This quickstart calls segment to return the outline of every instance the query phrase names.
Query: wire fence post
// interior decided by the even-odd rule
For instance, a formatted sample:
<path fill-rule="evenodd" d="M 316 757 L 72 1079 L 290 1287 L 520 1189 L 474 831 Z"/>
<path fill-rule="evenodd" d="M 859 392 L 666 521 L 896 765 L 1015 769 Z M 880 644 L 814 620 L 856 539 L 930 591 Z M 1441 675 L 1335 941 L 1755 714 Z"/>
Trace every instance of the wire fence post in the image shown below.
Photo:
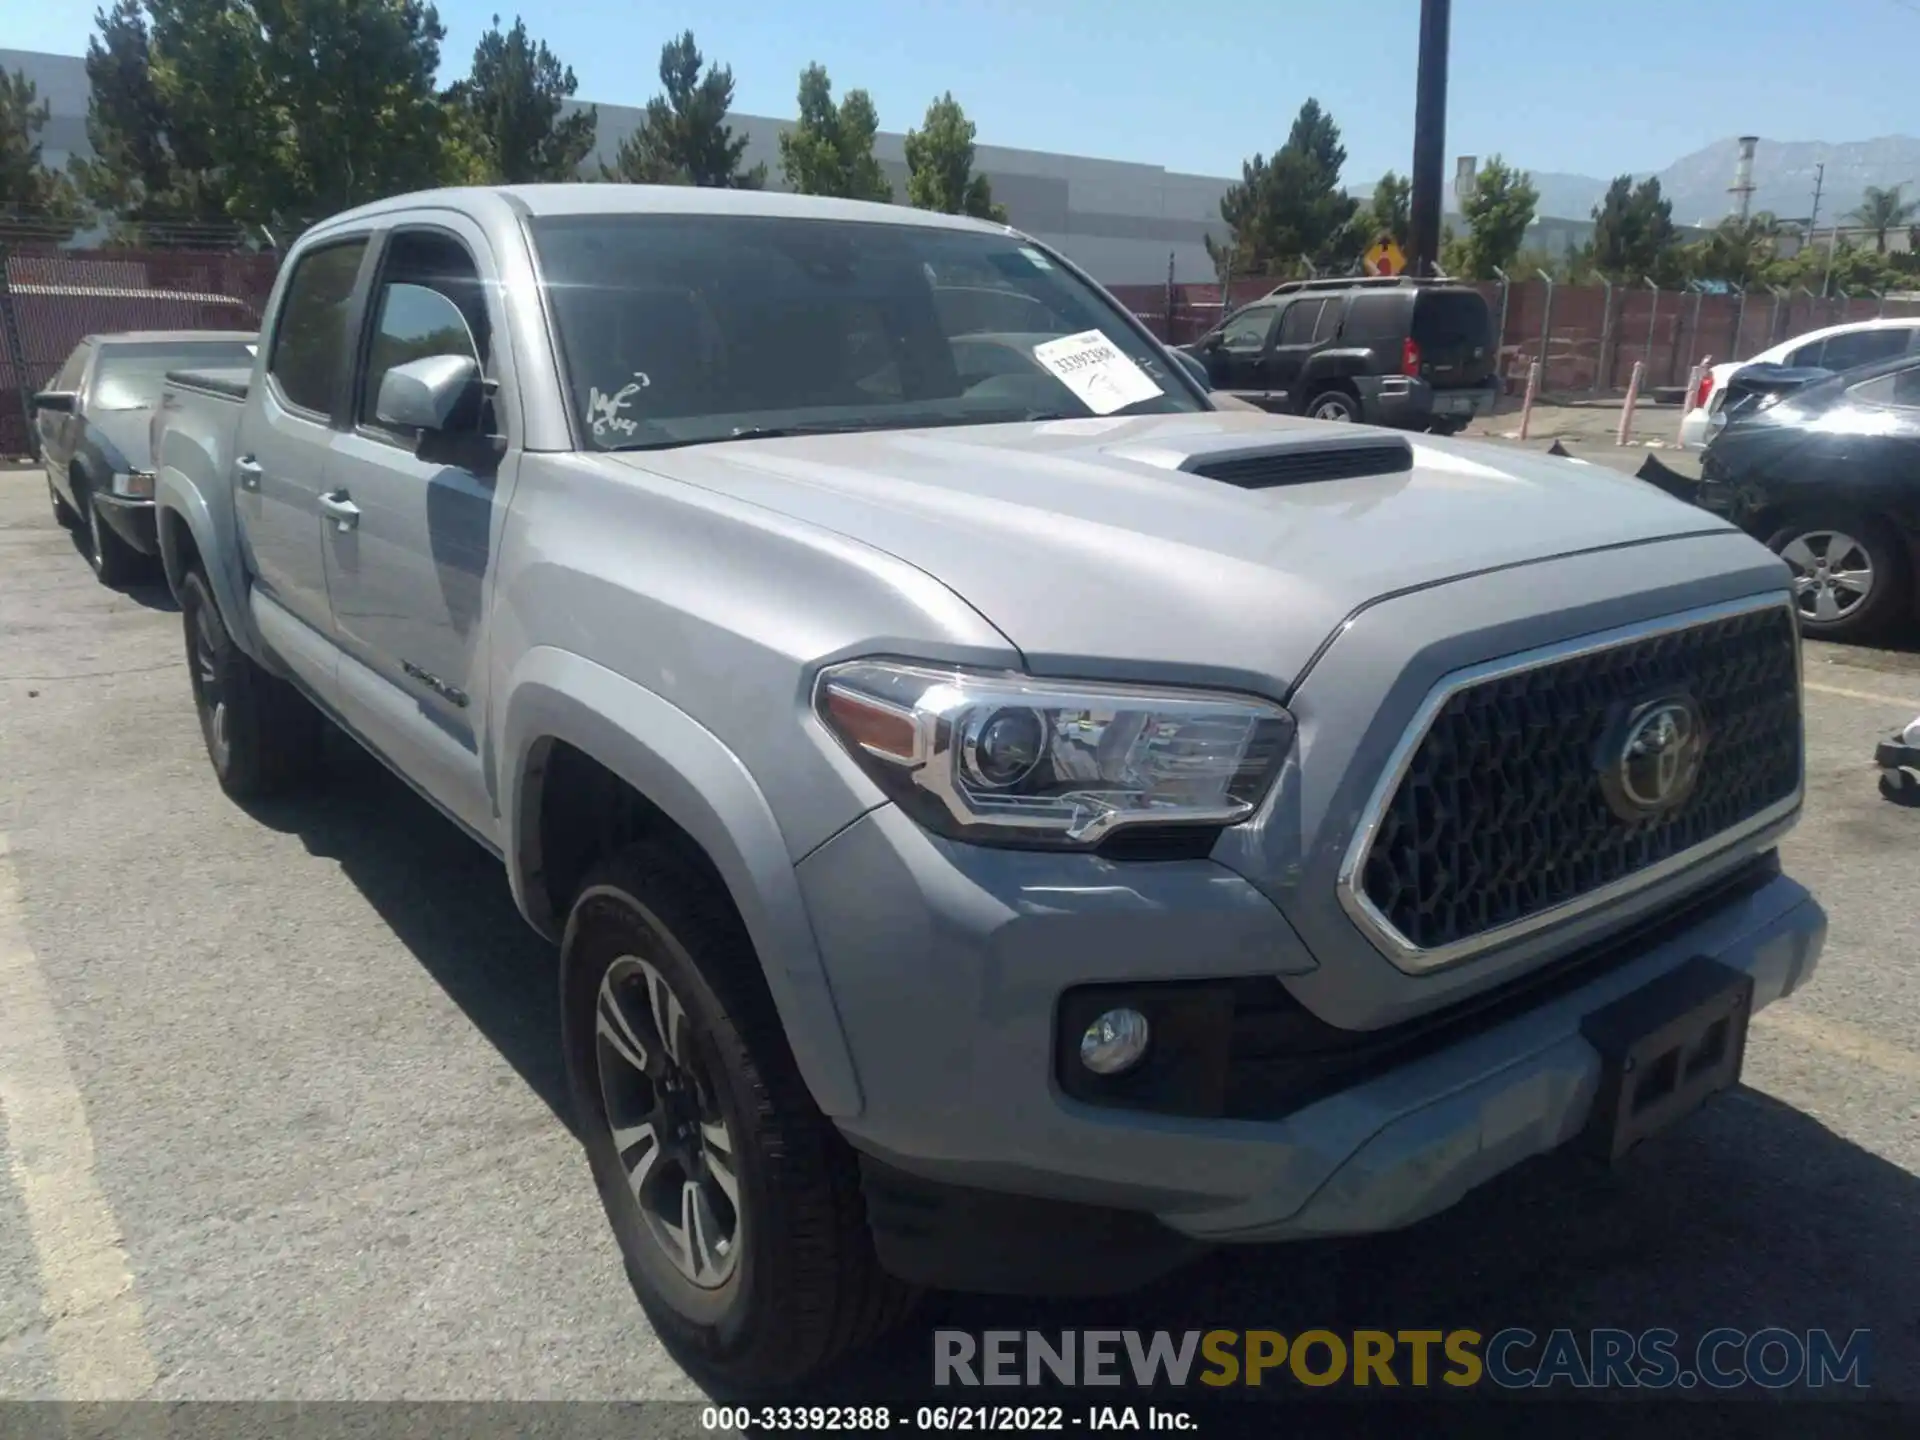
<path fill-rule="evenodd" d="M 39 439 L 32 403 L 34 384 L 28 368 L 9 279 L 11 247 L 0 242 L 0 330 L 3 334 L 6 360 L 13 370 L 21 412 L 27 451 L 35 460 L 40 459 Z"/>
<path fill-rule="evenodd" d="M 1535 272 L 1546 283 L 1546 291 L 1541 330 L 1540 348 L 1537 363 L 1541 368 L 1543 382 L 1547 375 L 1551 360 L 1551 325 L 1555 292 L 1555 283 L 1552 276 L 1542 269 Z"/>
<path fill-rule="evenodd" d="M 1597 395 L 1603 387 L 1603 382 L 1611 382 L 1611 367 L 1609 354 L 1613 336 L 1613 284 L 1609 278 L 1601 277 L 1601 283 L 1604 288 L 1602 328 L 1591 393 Z"/>
<path fill-rule="evenodd" d="M 1644 373 L 1650 373 L 1658 319 L 1660 295 L 1660 287 L 1651 277 L 1643 276 L 1643 280 L 1652 292 L 1646 344 L 1643 357 Z"/>
<path fill-rule="evenodd" d="M 1699 353 L 1700 343 L 1700 319 L 1702 304 L 1704 297 L 1704 289 L 1696 282 L 1689 282 L 1694 290 L 1694 300 L 1690 319 L 1687 346 L 1689 357 Z"/>
<path fill-rule="evenodd" d="M 1747 289 L 1743 284 L 1739 289 L 1732 334 L 1730 340 L 1728 354 L 1730 359 L 1737 360 L 1742 346 L 1744 321 L 1744 316 L 1748 295 Z"/>
<path fill-rule="evenodd" d="M 1887 297 L 1887 293 L 1884 289 L 1876 293 L 1878 302 L 1876 313 L 1876 318 L 1884 318 L 1886 309 Z"/>
<path fill-rule="evenodd" d="M 1616 437 L 1616 444 L 1623 446 L 1629 443 L 1634 414 L 1646 365 L 1645 361 L 1636 361 L 1631 374 Z"/>
<path fill-rule="evenodd" d="M 1175 268 L 1175 253 L 1169 251 L 1165 296 L 1163 341 L 1169 345 L 1174 344 Z"/>
<path fill-rule="evenodd" d="M 1781 324 L 1782 305 L 1788 294 L 1783 288 L 1776 286 L 1767 287 L 1775 298 L 1769 320 L 1768 346 L 1778 341 Z"/>
<path fill-rule="evenodd" d="M 1501 394 L 1506 393 L 1507 373 L 1504 364 L 1504 351 L 1510 287 L 1510 281 L 1506 271 L 1495 265 L 1492 270 L 1501 284 L 1499 317 L 1495 340 L 1495 367 L 1501 381 Z"/>

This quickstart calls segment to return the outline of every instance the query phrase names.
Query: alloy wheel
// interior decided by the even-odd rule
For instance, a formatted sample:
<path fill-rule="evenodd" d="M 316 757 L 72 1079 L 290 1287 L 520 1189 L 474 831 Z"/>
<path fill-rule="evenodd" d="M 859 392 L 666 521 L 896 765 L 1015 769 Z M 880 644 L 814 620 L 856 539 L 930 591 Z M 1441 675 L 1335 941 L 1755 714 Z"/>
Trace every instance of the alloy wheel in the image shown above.
<path fill-rule="evenodd" d="M 1345 401 L 1334 397 L 1329 397 L 1320 401 L 1312 411 L 1312 418 L 1337 422 L 1348 422 L 1352 419 L 1350 409 Z"/>
<path fill-rule="evenodd" d="M 215 620 L 205 605 L 198 607 L 194 620 L 191 661 L 192 682 L 196 700 L 205 719 L 208 739 L 218 764 L 225 766 L 229 750 L 228 707 L 220 675 L 218 639 L 214 631 Z"/>
<path fill-rule="evenodd" d="M 1852 536 L 1837 530 L 1808 530 L 1788 542 L 1779 553 L 1790 567 L 1797 605 L 1803 618 L 1825 624 L 1845 620 L 1865 604 L 1872 594 L 1875 578 L 1871 555 L 1863 544 Z"/>
<path fill-rule="evenodd" d="M 656 967 L 630 954 L 614 960 L 600 983 L 596 1006 L 596 1059 L 600 1091 L 616 1154 L 648 1235 L 684 1279 L 702 1290 L 718 1289 L 736 1272 L 745 1240 L 735 1145 L 707 1070 L 698 1054 L 682 1002 Z"/>

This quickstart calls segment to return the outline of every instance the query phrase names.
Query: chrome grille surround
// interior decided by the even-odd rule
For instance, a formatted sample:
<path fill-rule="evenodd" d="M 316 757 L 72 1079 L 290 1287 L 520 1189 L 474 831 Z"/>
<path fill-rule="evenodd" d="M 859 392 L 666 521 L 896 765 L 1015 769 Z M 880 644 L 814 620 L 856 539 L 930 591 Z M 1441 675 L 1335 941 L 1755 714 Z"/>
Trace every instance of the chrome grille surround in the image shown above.
<path fill-rule="evenodd" d="M 1341 905 L 1360 930 L 1398 969 L 1423 974 L 1470 959 L 1628 896 L 1725 851 L 1795 815 L 1804 791 L 1804 739 L 1801 721 L 1801 666 L 1797 618 L 1786 592 L 1769 592 L 1585 636 L 1473 666 L 1445 675 L 1425 697 L 1381 773 L 1345 853 L 1336 884 Z M 1368 891 L 1369 859 L 1402 785 L 1443 711 L 1457 696 L 1508 678 L 1630 647 L 1775 613 L 1792 639 L 1795 765 L 1791 790 L 1705 838 L 1574 895 L 1443 943 L 1423 945 L 1408 937 Z"/>

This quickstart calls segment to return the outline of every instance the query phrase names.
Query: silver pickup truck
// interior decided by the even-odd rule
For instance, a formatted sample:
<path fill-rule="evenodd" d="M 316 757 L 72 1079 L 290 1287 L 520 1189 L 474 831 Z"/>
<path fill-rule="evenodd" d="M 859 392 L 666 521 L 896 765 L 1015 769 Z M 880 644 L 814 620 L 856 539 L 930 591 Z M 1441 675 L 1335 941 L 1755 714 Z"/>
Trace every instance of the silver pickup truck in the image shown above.
<path fill-rule="evenodd" d="M 1180 363 L 1060 254 L 1009 229 L 902 208 L 745 192 L 593 185 L 448 191 L 397 198 L 330 219 L 293 247 L 270 303 L 254 371 L 174 374 L 157 425 L 159 532 L 212 768 L 236 798 L 310 777 L 325 716 L 497 856 L 526 921 L 558 944 L 564 1047 L 586 1151 L 633 1286 L 660 1330 L 697 1368 L 740 1387 L 789 1383 L 901 1317 L 919 1287 L 1100 1294 L 1142 1283 L 1209 1246 L 1369 1231 L 1414 1223 L 1527 1157 L 1569 1146 L 1610 1162 L 1738 1078 L 1750 1014 L 1806 981 L 1825 938 L 1824 913 L 1776 859 L 1803 793 L 1798 633 L 1783 564 L 1729 525 L 1601 468 L 1362 427 L 1217 410 Z"/>

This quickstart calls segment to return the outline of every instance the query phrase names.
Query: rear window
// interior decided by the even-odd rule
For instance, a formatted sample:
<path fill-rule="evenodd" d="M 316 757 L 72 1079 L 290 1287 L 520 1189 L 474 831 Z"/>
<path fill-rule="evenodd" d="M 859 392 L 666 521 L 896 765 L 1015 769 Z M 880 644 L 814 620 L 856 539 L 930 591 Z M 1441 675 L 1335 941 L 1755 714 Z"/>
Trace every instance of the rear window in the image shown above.
<path fill-rule="evenodd" d="M 250 367 L 254 358 L 252 342 L 224 338 L 205 342 L 185 341 L 111 345 L 103 347 L 86 407 L 97 412 L 147 409 L 157 405 L 165 373 L 172 370 L 209 368 Z"/>
<path fill-rule="evenodd" d="M 1416 298 L 1412 338 L 1425 349 L 1466 345 L 1487 346 L 1490 338 L 1490 314 L 1485 300 L 1476 291 L 1460 290 L 1422 290 Z"/>
<path fill-rule="evenodd" d="M 1362 291 L 1353 297 L 1347 311 L 1346 332 L 1349 341 L 1405 338 L 1406 329 L 1407 300 L 1403 294 Z"/>

